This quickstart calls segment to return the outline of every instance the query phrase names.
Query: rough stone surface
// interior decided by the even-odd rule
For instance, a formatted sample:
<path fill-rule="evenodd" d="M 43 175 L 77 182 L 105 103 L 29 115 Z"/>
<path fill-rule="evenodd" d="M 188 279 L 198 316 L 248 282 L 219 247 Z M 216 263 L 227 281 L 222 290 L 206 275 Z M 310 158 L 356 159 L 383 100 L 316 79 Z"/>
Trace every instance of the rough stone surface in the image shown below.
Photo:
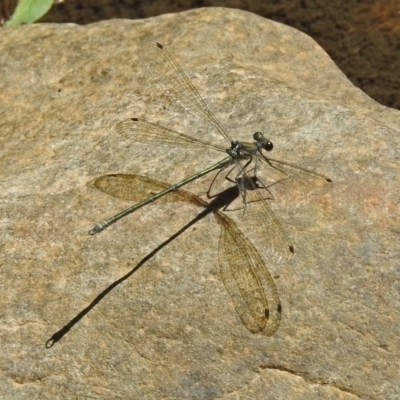
<path fill-rule="evenodd" d="M 30 399 L 78 398 L 205 399 L 396 399 L 400 398 L 399 347 L 399 187 L 400 113 L 377 104 L 352 85 L 314 41 L 293 29 L 244 12 L 221 9 L 202 9 L 140 21 L 109 21 L 83 27 L 72 25 L 39 25 L 3 30 L 0 45 L 0 238 L 1 398 Z M 295 245 L 296 257 L 287 265 L 266 264 L 276 281 L 283 307 L 282 325 L 272 338 L 250 334 L 241 323 L 218 275 L 218 227 L 211 216 L 203 219 L 159 251 L 90 310 L 84 310 L 101 292 L 136 267 L 145 257 L 186 224 L 200 211 L 191 205 L 154 204 L 130 216 L 93 238 L 86 233 L 95 223 L 129 204 L 86 188 L 86 181 L 107 173 L 138 173 L 173 182 L 217 160 L 219 154 L 143 148 L 118 137 L 112 127 L 119 121 L 136 115 L 191 134 L 206 128 L 172 102 L 153 86 L 138 65 L 136 47 L 143 39 L 155 39 L 168 47 L 233 137 L 246 140 L 254 130 L 261 130 L 275 142 L 274 157 L 326 174 L 335 182 L 329 195 L 310 196 L 277 187 L 271 205 Z M 49 349 L 44 348 L 46 341 L 83 311 L 85 315 Z M 218 140 L 218 134 L 210 130 L 210 140 Z"/>
<path fill-rule="evenodd" d="M 269 19 L 286 24 L 311 36 L 330 56 L 351 81 L 378 102 L 389 107 L 400 109 L 400 53 L 397 46 L 400 41 L 400 4 L 398 0 L 364 0 L 360 1 L 338 0 L 323 1 L 319 0 L 270 0 L 266 1 L 250 0 L 120 0 L 68 0 L 54 5 L 41 22 L 63 23 L 70 22 L 86 24 L 108 19 L 123 18 L 132 19 L 153 17 L 162 14 L 178 12 L 200 7 L 222 7 L 235 8 L 248 11 Z"/>

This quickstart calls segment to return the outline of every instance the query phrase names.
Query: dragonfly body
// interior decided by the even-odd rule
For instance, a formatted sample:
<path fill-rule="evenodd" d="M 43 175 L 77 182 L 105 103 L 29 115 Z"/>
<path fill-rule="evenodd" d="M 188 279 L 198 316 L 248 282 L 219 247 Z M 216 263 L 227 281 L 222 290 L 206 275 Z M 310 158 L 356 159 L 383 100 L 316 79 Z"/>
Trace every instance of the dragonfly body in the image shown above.
<path fill-rule="evenodd" d="M 232 209 L 243 208 L 242 228 L 250 234 L 273 262 L 280 263 L 288 261 L 294 253 L 294 249 L 288 236 L 265 200 L 271 196 L 263 177 L 267 176 L 274 182 L 282 181 L 290 186 L 308 193 L 323 193 L 330 189 L 331 183 L 330 179 L 323 176 L 283 162 L 266 157 L 262 151 L 272 151 L 274 145 L 259 132 L 253 134 L 253 144 L 233 139 L 210 110 L 181 68 L 164 46 L 156 42 L 143 42 L 139 47 L 139 56 L 147 71 L 170 97 L 190 112 L 214 126 L 224 140 L 226 145 L 210 143 L 206 137 L 187 135 L 138 118 L 131 118 L 117 124 L 115 131 L 138 144 L 157 145 L 166 145 L 174 147 L 201 149 L 208 149 L 229 155 L 217 163 L 179 182 L 106 220 L 102 221 L 88 232 L 92 235 L 100 232 L 123 217 L 175 190 L 186 184 L 217 170 L 219 171 L 214 178 L 208 192 L 209 197 L 214 197 L 223 186 L 230 182 L 237 183 L 243 204 Z"/>
<path fill-rule="evenodd" d="M 190 136 L 138 118 L 130 118 L 117 124 L 116 131 L 136 144 L 163 145 L 200 150 L 209 150 L 224 154 L 224 158 L 205 169 L 169 186 L 148 179 L 146 184 L 160 191 L 106 220 L 102 221 L 88 232 L 92 235 L 98 233 L 125 216 L 152 202 L 169 196 L 177 198 L 182 195 L 181 187 L 217 170 L 207 193 L 209 198 L 214 198 L 224 191 L 224 185 L 229 185 L 239 191 L 238 201 L 234 200 L 224 206 L 223 211 L 243 209 L 240 213 L 240 227 L 255 246 L 249 242 L 247 238 L 224 213 L 219 212 L 215 214 L 222 231 L 220 239 L 219 256 L 221 275 L 227 289 L 234 301 L 235 307 L 248 329 L 254 333 L 263 330 L 269 317 L 274 319 L 267 327 L 268 335 L 273 334 L 278 327 L 280 318 L 280 306 L 278 294 L 272 279 L 267 271 L 263 273 L 256 271 L 264 264 L 256 248 L 273 262 L 280 263 L 288 261 L 294 255 L 294 248 L 282 226 L 268 205 L 268 200 L 271 196 L 268 186 L 279 182 L 306 193 L 322 194 L 329 190 L 332 183 L 329 178 L 293 165 L 267 157 L 266 152 L 273 150 L 273 144 L 260 132 L 253 133 L 253 142 L 245 142 L 233 139 L 210 110 L 181 68 L 167 50 L 158 42 L 144 42 L 139 47 L 139 56 L 147 71 L 171 98 L 204 121 L 212 125 L 220 134 L 224 144 L 210 143 L 205 133 L 197 136 Z M 138 196 L 143 193 L 139 186 L 135 187 L 137 180 L 115 175 L 100 177 L 96 187 L 104 192 L 119 198 L 137 200 Z"/>

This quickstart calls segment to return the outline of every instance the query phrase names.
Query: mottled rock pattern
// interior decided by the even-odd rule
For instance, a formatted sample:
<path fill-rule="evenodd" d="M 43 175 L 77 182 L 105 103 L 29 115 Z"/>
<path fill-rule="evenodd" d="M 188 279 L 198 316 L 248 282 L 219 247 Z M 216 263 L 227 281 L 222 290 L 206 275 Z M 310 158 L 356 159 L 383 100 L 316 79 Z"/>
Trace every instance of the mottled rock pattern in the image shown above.
<path fill-rule="evenodd" d="M 354 87 L 313 40 L 293 29 L 244 12 L 220 9 L 204 9 L 139 21 L 110 21 L 83 27 L 74 25 L 37 25 L 4 30 L 0 44 L 0 239 L 1 392 L 3 398 L 158 398 L 353 399 L 394 399 L 400 397 L 398 320 L 400 316 L 399 285 L 399 112 L 381 106 Z M 155 39 L 168 47 L 233 137 L 246 140 L 256 129 L 264 132 L 275 144 L 274 156 L 330 176 L 334 183 L 333 191 L 323 196 L 308 196 L 276 186 L 271 206 L 295 244 L 296 254 L 291 264 L 267 265 L 276 282 L 283 307 L 282 324 L 274 337 L 250 334 L 239 321 L 218 274 L 218 226 L 210 216 L 188 229 L 108 294 L 48 350 L 45 342 L 87 307 L 105 289 L 136 267 L 143 259 L 200 212 L 188 204 L 177 206 L 155 203 L 93 237 L 86 233 L 95 223 L 129 204 L 86 188 L 86 182 L 100 175 L 111 173 L 139 173 L 172 183 L 217 160 L 212 152 L 197 154 L 174 149 L 138 147 L 117 136 L 113 128 L 117 122 L 136 115 L 191 134 L 205 127 L 173 103 L 150 83 L 137 62 L 136 47 L 143 39 Z M 218 140 L 218 133 L 210 130 L 210 140 Z"/>

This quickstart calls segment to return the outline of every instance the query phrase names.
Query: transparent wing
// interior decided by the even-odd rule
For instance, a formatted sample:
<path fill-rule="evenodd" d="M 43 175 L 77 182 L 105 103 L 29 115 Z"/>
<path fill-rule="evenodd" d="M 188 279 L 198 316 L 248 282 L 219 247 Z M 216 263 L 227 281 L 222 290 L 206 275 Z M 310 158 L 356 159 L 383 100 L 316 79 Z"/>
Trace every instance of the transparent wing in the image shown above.
<path fill-rule="evenodd" d="M 158 83 L 165 91 L 169 95 L 176 101 L 181 104 L 184 108 L 198 116 L 212 123 L 216 128 L 225 138 L 230 143 L 232 140 L 217 118 L 212 113 L 195 88 L 188 78 L 169 52 L 160 44 L 156 42 L 144 42 L 139 45 L 138 52 L 140 59 L 151 75 L 155 78 Z"/>
<path fill-rule="evenodd" d="M 254 176 L 249 176 L 246 172 L 242 170 L 242 174 L 237 180 L 242 199 L 241 199 L 244 204 L 244 211 L 240 211 L 238 214 L 245 234 L 251 237 L 253 243 L 255 244 L 259 251 L 263 251 L 271 261 L 278 264 L 287 262 L 291 259 L 294 253 L 294 248 L 288 236 L 282 226 L 265 199 L 265 192 L 269 193 L 267 188 Z"/>
<path fill-rule="evenodd" d="M 270 208 L 266 200 L 272 197 L 268 189 L 255 173 L 255 168 L 250 165 L 242 165 L 246 162 L 238 160 L 235 165 L 230 171 L 228 168 L 228 175 L 222 173 L 225 171 L 219 171 L 212 182 L 208 193 L 209 197 L 215 191 L 214 186 L 224 186 L 223 180 L 238 184 L 240 196 L 222 209 L 228 212 L 238 210 L 235 214 L 239 219 L 245 233 L 249 237 L 259 250 L 264 252 L 274 263 L 284 263 L 290 260 L 294 253 L 294 249 L 288 236 L 285 232 L 282 226 Z"/>
<path fill-rule="evenodd" d="M 291 164 L 265 157 L 259 157 L 256 159 L 260 160 L 260 168 L 256 171 L 262 181 L 272 178 L 275 182 L 281 183 L 289 187 L 303 192 L 309 194 L 319 195 L 328 192 L 332 187 L 332 181 L 327 177 Z M 263 174 L 267 175 L 264 180 Z"/>
<path fill-rule="evenodd" d="M 221 277 L 238 314 L 246 328 L 253 333 L 263 332 L 266 336 L 272 336 L 278 328 L 281 320 L 281 306 L 277 290 L 273 280 L 259 254 L 252 244 L 243 234 L 232 220 L 220 212 L 215 212 L 215 218 L 221 229 L 221 234 L 219 242 L 219 260 Z"/>
<path fill-rule="evenodd" d="M 172 147 L 194 148 L 205 147 L 225 153 L 225 149 L 220 146 L 216 146 L 201 140 L 195 138 L 150 122 L 136 118 L 131 118 L 120 122 L 116 126 L 117 133 L 135 143 L 139 143 L 153 145 L 158 145 L 163 144 Z"/>
<path fill-rule="evenodd" d="M 262 332 L 268 336 L 272 336 L 279 327 L 281 316 L 281 307 L 279 297 L 274 282 L 257 250 L 238 228 L 234 221 L 219 211 L 215 209 L 214 216 L 220 227 L 221 233 L 219 244 L 219 260 L 221 277 L 237 312 L 246 328 L 253 333 Z M 140 201 L 168 187 L 169 184 L 142 176 L 133 174 L 112 174 L 99 177 L 87 183 L 88 187 L 94 188 L 117 198 L 133 201 Z M 159 202 L 171 202 L 184 201 L 200 207 L 205 207 L 209 205 L 197 196 L 180 188 L 159 199 Z"/>

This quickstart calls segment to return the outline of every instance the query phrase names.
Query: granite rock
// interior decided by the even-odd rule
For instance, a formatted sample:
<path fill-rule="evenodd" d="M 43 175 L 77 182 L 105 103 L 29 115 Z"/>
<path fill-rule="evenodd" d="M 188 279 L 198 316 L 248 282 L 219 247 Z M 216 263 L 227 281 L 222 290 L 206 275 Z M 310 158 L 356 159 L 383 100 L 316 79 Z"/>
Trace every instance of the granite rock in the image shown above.
<path fill-rule="evenodd" d="M 395 399 L 400 397 L 399 351 L 400 285 L 399 243 L 400 235 L 399 112 L 380 105 L 353 86 L 318 45 L 299 31 L 242 11 L 212 7 L 139 21 L 113 20 L 86 26 L 41 24 L 3 30 L 0 45 L 0 264 L 1 398 L 49 398 L 232 399 Z M 151 39 L 166 45 L 212 109 L 233 137 L 245 140 L 255 131 L 263 131 L 274 143 L 274 157 L 329 176 L 335 184 L 329 193 L 316 197 L 276 186 L 271 206 L 293 242 L 296 253 L 291 263 L 280 265 L 265 262 L 275 280 L 283 307 L 281 326 L 273 337 L 251 334 L 243 326 L 218 275 L 218 226 L 210 215 L 196 223 L 164 247 L 154 251 L 200 212 L 189 204 L 152 204 L 93 237 L 86 234 L 93 224 L 126 207 L 129 203 L 87 188 L 86 183 L 97 176 L 113 173 L 137 173 L 172 183 L 218 160 L 218 154 L 140 146 L 116 135 L 114 124 L 129 117 L 141 117 L 190 134 L 209 128 L 210 141 L 218 140 L 218 134 L 179 107 L 156 88 L 139 64 L 136 51 L 139 42 Z M 44 346 L 49 338 L 54 338 L 51 348 Z"/>

